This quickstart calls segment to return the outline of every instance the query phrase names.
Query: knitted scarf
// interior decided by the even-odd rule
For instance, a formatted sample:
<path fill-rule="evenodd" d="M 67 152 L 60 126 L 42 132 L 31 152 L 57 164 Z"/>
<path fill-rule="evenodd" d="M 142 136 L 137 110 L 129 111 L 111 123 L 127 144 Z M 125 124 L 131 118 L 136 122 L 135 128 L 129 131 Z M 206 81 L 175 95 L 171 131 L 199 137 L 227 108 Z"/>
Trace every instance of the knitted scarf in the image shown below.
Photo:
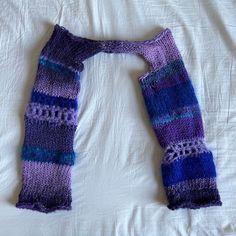
<path fill-rule="evenodd" d="M 170 209 L 185 208 L 197 208 L 218 205 L 222 205 L 216 183 L 216 172 L 212 154 L 204 140 L 204 133 L 200 109 L 193 87 L 181 56 L 170 30 L 166 29 L 151 40 L 143 41 L 122 41 L 116 40 L 98 41 L 79 37 L 72 34 L 62 26 L 55 25 L 53 33 L 41 52 L 38 63 L 37 73 L 30 100 L 25 111 L 25 136 L 22 151 L 22 187 L 16 207 L 30 209 L 48 213 L 57 210 L 71 210 L 71 168 L 74 164 L 75 158 L 73 147 L 73 141 L 77 123 L 77 99 L 80 89 L 80 75 L 84 67 L 83 62 L 90 57 L 100 52 L 111 53 L 130 53 L 138 55 L 144 58 L 150 66 L 151 70 L 139 78 L 139 82 L 153 129 L 160 144 L 164 150 L 164 155 L 161 166 L 163 182 Z"/>

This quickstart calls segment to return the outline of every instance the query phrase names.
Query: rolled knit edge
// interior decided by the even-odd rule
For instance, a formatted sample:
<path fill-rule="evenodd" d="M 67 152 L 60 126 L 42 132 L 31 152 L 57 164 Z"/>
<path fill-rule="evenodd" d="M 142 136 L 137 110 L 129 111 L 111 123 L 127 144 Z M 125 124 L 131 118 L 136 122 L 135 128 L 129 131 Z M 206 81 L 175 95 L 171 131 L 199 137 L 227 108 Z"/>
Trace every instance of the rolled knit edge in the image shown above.
<path fill-rule="evenodd" d="M 20 208 L 29 209 L 46 213 L 52 212 L 56 210 L 71 210 L 71 204 L 72 200 L 71 195 L 71 189 L 70 185 L 71 181 L 71 177 L 70 172 L 71 166 L 64 165 L 60 165 L 53 163 L 45 163 L 23 160 L 23 169 L 22 188 L 17 202 L 15 207 Z"/>
<path fill-rule="evenodd" d="M 49 213 L 57 210 L 70 210 L 73 208 L 70 206 L 62 206 L 64 205 L 60 206 L 52 207 L 48 208 L 43 205 L 42 203 L 38 202 L 30 203 L 22 202 L 18 202 L 16 205 L 17 208 L 26 209 L 34 210 L 37 211 L 45 213 Z"/>
<path fill-rule="evenodd" d="M 191 179 L 184 181 L 165 187 L 167 197 L 169 204 L 167 207 L 172 210 L 180 208 L 184 208 L 197 209 L 204 207 L 217 206 L 221 206 L 222 204 L 217 186 L 216 179 L 214 176 L 209 178 L 203 178 Z"/>
<path fill-rule="evenodd" d="M 222 203 L 217 189 L 216 189 L 209 191 L 209 189 L 202 189 L 204 190 L 191 191 L 186 192 L 182 192 L 180 200 L 178 197 L 178 199 L 172 196 L 171 197 L 167 195 L 167 196 L 169 203 L 167 206 L 169 209 L 174 210 L 181 208 L 197 209 L 214 206 L 222 206 Z"/>

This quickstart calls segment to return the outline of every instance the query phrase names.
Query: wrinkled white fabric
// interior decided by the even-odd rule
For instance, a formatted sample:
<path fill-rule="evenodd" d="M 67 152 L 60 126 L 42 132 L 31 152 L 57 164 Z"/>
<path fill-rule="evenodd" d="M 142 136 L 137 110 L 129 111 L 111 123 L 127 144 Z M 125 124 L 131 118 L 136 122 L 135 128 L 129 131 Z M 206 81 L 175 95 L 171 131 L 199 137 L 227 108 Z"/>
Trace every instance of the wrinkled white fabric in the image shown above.
<path fill-rule="evenodd" d="M 211 0 L 115 0 L 70 0 L 66 1 L 46 0 L 12 0 L 6 1 L 0 0 L 1 9 L 0 14 L 0 158 L 0 236 L 43 236 L 125 236 L 129 235 L 140 236 L 231 236 L 236 235 L 236 76 L 236 1 L 232 0 L 215 1 Z M 170 28 L 173 34 L 193 83 L 202 111 L 207 142 L 214 154 L 218 176 L 217 181 L 223 204 L 223 207 L 213 207 L 197 210 L 182 209 L 175 211 L 167 210 L 160 171 L 160 162 L 163 154 L 152 130 L 138 83 L 137 78 L 148 70 L 146 63 L 136 56 L 123 54 L 115 55 L 101 53 L 86 61 L 84 70 L 81 75 L 81 92 L 79 96 L 79 121 L 73 148 L 79 154 L 72 173 L 73 210 L 47 214 L 15 208 L 21 182 L 20 153 L 24 135 L 24 127 L 23 116 L 25 107 L 30 95 L 36 72 L 39 53 L 49 38 L 56 23 L 60 24 L 79 36 L 97 39 L 115 39 L 142 40 L 151 38 L 164 28 Z"/>

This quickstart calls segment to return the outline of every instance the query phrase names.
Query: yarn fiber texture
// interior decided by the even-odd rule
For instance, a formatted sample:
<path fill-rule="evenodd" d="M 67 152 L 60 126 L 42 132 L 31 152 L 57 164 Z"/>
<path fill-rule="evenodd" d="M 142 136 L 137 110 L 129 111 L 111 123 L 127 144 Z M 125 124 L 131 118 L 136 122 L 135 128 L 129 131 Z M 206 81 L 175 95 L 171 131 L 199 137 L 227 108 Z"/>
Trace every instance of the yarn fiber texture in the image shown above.
<path fill-rule="evenodd" d="M 156 70 L 143 76 L 139 80 L 140 84 L 147 109 L 154 132 L 164 150 L 164 156 L 161 167 L 163 182 L 168 200 L 168 208 L 172 209 L 185 208 L 197 209 L 197 208 L 222 205 L 216 183 L 216 171 L 212 153 L 208 148 L 205 142 L 201 113 L 194 89 L 191 82 L 180 53 L 178 50 L 173 37 L 170 31 L 168 31 L 161 46 L 158 67 Z"/>
<path fill-rule="evenodd" d="M 216 172 L 212 153 L 208 148 L 205 142 L 200 108 L 191 82 L 183 61 L 170 30 L 166 29 L 152 39 L 144 41 L 133 41 L 109 40 L 105 41 L 88 39 L 76 36 L 63 27 L 55 25 L 52 35 L 40 53 L 36 78 L 32 91 L 30 100 L 26 108 L 24 117 L 25 123 L 25 136 L 21 154 L 22 164 L 22 187 L 17 205 L 15 206 L 48 213 L 56 210 L 70 210 L 72 201 L 71 192 L 71 169 L 75 162 L 75 154 L 73 148 L 73 140 L 77 125 L 78 97 L 80 89 L 80 79 L 84 66 L 83 62 L 98 53 L 130 53 L 138 55 L 145 59 L 152 69 L 139 78 L 139 82 L 153 129 L 160 144 L 164 150 L 164 155 L 161 168 L 164 186 L 169 204 L 169 209 L 186 208 L 197 208 L 218 205 L 222 205 L 216 183 Z"/>

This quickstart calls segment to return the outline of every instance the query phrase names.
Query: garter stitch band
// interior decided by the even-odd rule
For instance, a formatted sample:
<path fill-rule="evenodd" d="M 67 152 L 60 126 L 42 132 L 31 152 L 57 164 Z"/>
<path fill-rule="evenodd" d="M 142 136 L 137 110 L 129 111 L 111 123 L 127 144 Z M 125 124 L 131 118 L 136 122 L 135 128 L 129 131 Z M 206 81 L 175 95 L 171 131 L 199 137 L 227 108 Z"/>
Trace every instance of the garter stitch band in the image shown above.
<path fill-rule="evenodd" d="M 71 194 L 71 169 L 75 161 L 75 154 L 73 148 L 74 135 L 77 125 L 77 116 L 78 104 L 77 99 L 80 89 L 80 75 L 84 68 L 83 62 L 90 57 L 100 52 L 109 53 L 130 53 L 138 55 L 144 58 L 152 69 L 138 79 L 152 126 L 160 144 L 165 152 L 161 167 L 164 186 L 168 200 L 170 209 L 185 208 L 190 208 L 194 209 L 202 207 L 222 205 L 216 183 L 216 172 L 212 154 L 204 140 L 204 133 L 200 109 L 193 87 L 181 56 L 170 30 L 166 29 L 151 40 L 142 41 L 122 41 L 116 40 L 98 41 L 75 36 L 63 27 L 55 25 L 53 33 L 43 49 L 39 57 L 37 73 L 30 100 L 26 108 L 24 117 L 25 123 L 25 136 L 21 154 L 22 160 L 22 187 L 16 207 L 26 208 L 47 213 L 61 209 L 70 210 L 72 201 Z"/>

